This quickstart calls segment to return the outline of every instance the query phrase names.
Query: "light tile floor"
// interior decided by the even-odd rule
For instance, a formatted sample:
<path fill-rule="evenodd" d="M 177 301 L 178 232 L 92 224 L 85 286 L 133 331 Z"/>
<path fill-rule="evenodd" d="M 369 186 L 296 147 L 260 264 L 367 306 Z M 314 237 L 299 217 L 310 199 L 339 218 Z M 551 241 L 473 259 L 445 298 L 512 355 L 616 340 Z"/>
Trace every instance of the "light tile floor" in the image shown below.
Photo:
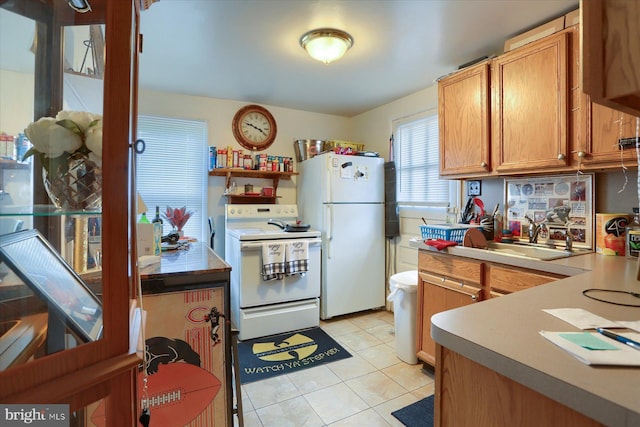
<path fill-rule="evenodd" d="M 434 393 L 434 380 L 433 373 L 422 368 L 422 364 L 410 365 L 397 358 L 395 348 L 394 320 L 393 313 L 382 310 L 343 316 L 320 322 L 320 326 L 349 352 L 353 357 L 265 380 L 249 383 L 241 387 L 245 427 L 300 427 L 403 426 L 391 413 Z"/>

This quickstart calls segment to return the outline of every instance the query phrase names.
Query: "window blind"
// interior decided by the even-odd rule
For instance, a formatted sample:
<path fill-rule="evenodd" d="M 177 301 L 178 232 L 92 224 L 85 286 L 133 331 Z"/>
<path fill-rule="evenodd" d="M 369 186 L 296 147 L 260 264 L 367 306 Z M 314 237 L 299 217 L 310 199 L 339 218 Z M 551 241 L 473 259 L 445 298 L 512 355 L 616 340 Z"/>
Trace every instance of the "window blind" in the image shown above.
<path fill-rule="evenodd" d="M 207 138 L 207 127 L 205 122 L 162 117 L 138 116 L 138 138 L 144 139 L 146 147 L 144 153 L 136 157 L 136 182 L 137 190 L 148 208 L 147 216 L 150 222 L 155 215 L 155 207 L 158 206 L 163 220 L 163 236 L 171 232 L 171 226 L 162 216 L 168 205 L 172 208 L 180 208 L 184 206 L 193 213 L 183 229 L 185 236 L 193 237 L 208 244 L 207 177 L 207 161 L 208 157 Z"/>
<path fill-rule="evenodd" d="M 439 137 L 438 118 L 437 114 L 423 114 L 394 122 L 394 130 L 395 160 L 397 172 L 397 198 L 399 203 L 422 204 L 445 206 L 450 203 L 450 186 L 448 180 L 439 180 Z"/>

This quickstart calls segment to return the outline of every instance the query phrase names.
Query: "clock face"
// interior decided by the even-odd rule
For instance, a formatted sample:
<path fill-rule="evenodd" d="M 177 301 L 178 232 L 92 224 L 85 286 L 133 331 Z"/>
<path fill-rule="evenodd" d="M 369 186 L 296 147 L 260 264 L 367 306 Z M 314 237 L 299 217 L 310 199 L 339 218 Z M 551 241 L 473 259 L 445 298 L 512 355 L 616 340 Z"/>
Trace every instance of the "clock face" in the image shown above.
<path fill-rule="evenodd" d="M 271 129 L 269 121 L 262 113 L 253 111 L 246 114 L 240 120 L 241 131 L 247 140 L 256 143 L 263 143 L 271 133 Z"/>
<path fill-rule="evenodd" d="M 234 117 L 232 125 L 234 136 L 239 143 L 245 148 L 252 150 L 262 150 L 267 148 L 274 142 L 277 130 L 275 121 L 272 115 L 263 107 L 256 105 L 248 105 L 239 110 Z"/>

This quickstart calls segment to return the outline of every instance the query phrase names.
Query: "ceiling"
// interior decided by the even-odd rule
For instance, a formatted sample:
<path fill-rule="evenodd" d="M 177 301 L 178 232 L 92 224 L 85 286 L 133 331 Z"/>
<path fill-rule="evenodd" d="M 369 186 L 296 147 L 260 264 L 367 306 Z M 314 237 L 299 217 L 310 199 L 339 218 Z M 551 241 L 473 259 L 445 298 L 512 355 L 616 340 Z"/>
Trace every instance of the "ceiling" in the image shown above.
<path fill-rule="evenodd" d="M 579 0 L 342 0 L 160 0 L 141 14 L 141 31 L 144 36 L 144 50 L 140 60 L 140 87 L 150 89 L 269 105 L 306 111 L 351 117 L 433 85 L 436 79 L 455 70 L 460 65 L 482 56 L 502 53 L 506 39 L 577 8 Z M 299 44 L 299 37 L 309 29 L 334 26 L 353 35 L 354 45 L 341 60 L 327 65 L 310 58 Z"/>
<path fill-rule="evenodd" d="M 261 104 L 305 111 L 351 117 L 433 85 L 436 79 L 479 57 L 502 53 L 505 40 L 577 8 L 580 0 L 194 0 L 160 0 L 141 13 L 140 25 L 144 38 L 144 49 L 140 59 L 139 86 L 145 89 Z M 20 71 L 33 70 L 33 54 L 29 51 L 33 38 L 33 24 L 20 17 L 0 12 L 0 67 Z M 299 37 L 307 31 L 318 27 L 336 27 L 353 35 L 354 45 L 342 59 L 327 65 L 310 58 L 299 44 Z"/>

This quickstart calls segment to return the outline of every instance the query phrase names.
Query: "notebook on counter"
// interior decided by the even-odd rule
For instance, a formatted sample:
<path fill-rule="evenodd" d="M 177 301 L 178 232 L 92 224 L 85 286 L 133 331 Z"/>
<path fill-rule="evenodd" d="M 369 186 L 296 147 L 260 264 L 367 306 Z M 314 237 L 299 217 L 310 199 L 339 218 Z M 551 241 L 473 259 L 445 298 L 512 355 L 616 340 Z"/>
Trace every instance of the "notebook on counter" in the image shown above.
<path fill-rule="evenodd" d="M 640 351 L 622 343 L 608 338 L 596 332 L 560 332 L 540 331 L 541 335 L 573 356 L 582 362 L 589 365 L 633 366 L 640 366 Z M 640 333 L 633 332 L 619 333 L 619 334 L 637 341 L 640 340 Z"/>

